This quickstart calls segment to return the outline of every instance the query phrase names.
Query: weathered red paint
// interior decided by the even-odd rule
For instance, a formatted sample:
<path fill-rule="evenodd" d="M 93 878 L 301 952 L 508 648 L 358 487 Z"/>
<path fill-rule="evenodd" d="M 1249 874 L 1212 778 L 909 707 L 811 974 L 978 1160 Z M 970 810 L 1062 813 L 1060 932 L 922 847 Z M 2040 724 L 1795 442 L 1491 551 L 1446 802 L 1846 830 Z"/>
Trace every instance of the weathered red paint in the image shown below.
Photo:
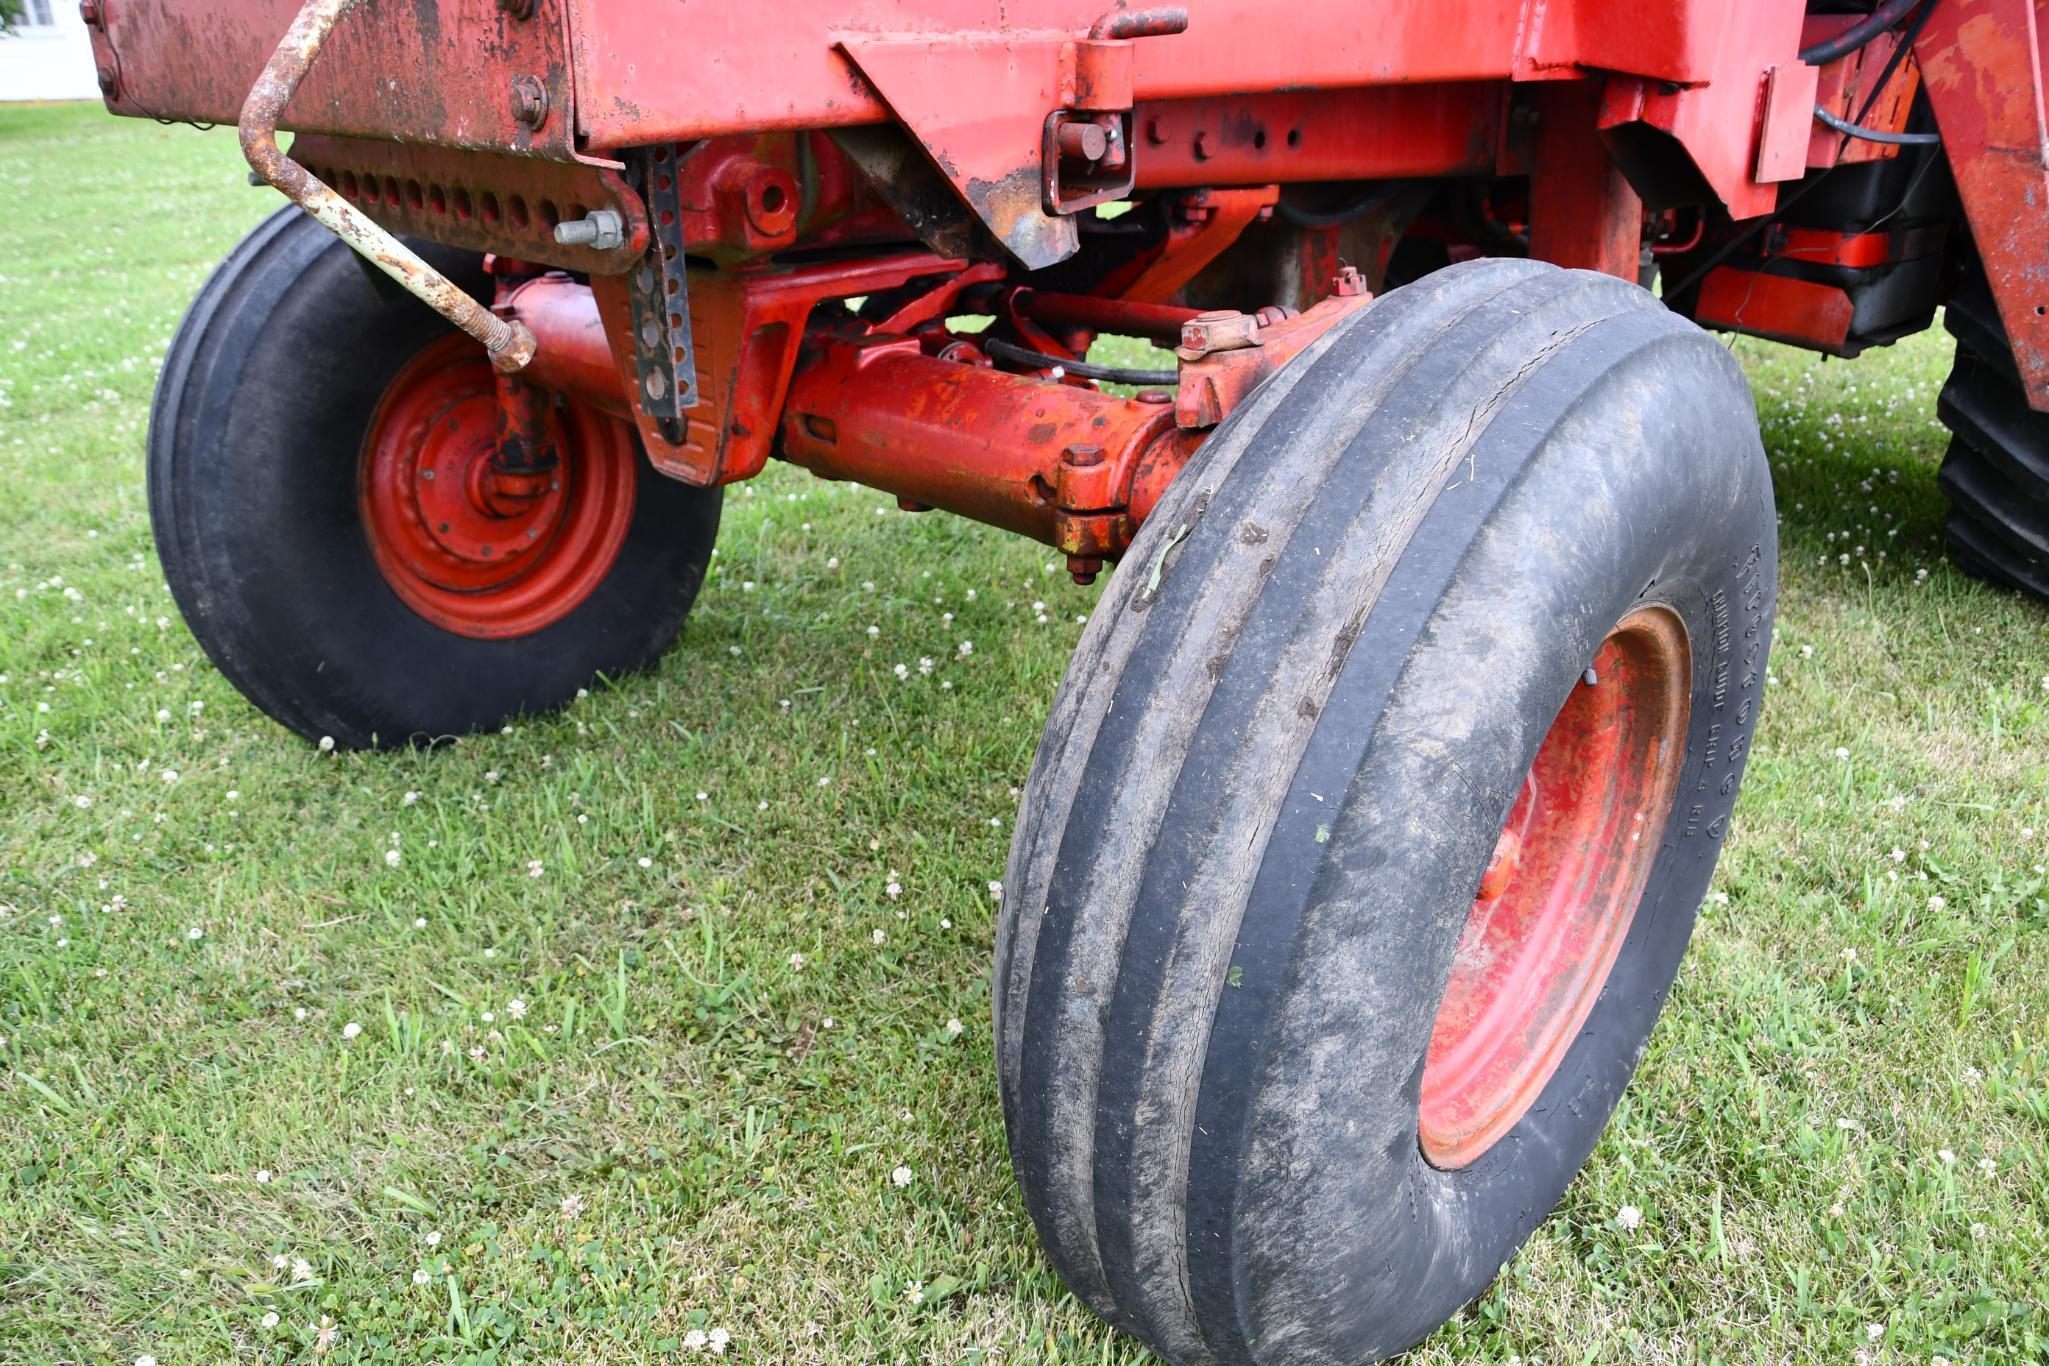
<path fill-rule="evenodd" d="M 1531 174 L 1530 254 L 1563 265 L 1585 268 L 1633 280 L 1638 274 L 1643 228 L 1643 204 L 1620 171 L 1602 151 L 1596 127 L 1601 101 L 1600 87 L 1588 82 L 1552 83 L 1539 92 L 1537 137 Z"/>
<path fill-rule="evenodd" d="M 1943 0 L 1916 41 L 1915 52 L 1964 209 L 2031 406 L 2049 412 L 2049 86 L 2045 86 L 2049 24 L 2045 0 Z"/>
<path fill-rule="evenodd" d="M 942 508 L 1024 534 L 1075 555 L 1115 558 L 1135 528 L 1128 515 L 1132 477 L 1156 447 L 1195 447 L 1176 427 L 1173 407 L 927 356 L 914 338 L 883 336 L 824 342 L 793 381 L 782 421 L 782 450 L 788 459 L 828 478 L 856 480 L 922 506 Z M 1092 449 L 1097 457 L 1083 465 L 1063 457 L 1072 448 Z"/>
<path fill-rule="evenodd" d="M 691 271 L 688 303 L 697 370 L 699 403 L 684 415 L 681 439 L 673 441 L 636 407 L 642 441 L 655 464 L 669 475 L 700 486 L 748 479 L 765 465 L 806 321 L 817 303 L 892 290 L 922 276 L 944 281 L 970 265 L 919 251 L 793 268 L 767 267 L 751 271 Z M 630 336 L 630 307 L 624 282 L 616 276 L 592 281 L 592 292 L 607 336 Z M 620 374 L 628 392 L 633 392 L 634 357 L 630 346 L 618 349 Z"/>
<path fill-rule="evenodd" d="M 1512 1129 L 1547 1085 L 1600 994 L 1629 929 L 1668 824 L 1684 749 L 1691 675 L 1686 629 L 1669 609 L 1645 608 L 1622 619 L 1591 660 L 1593 682 L 1575 685 L 1545 737 L 1482 876 L 1439 1008 L 1421 1079 L 1418 1135 L 1424 1156 L 1439 1168 L 1458 1169 L 1478 1159 Z"/>
<path fill-rule="evenodd" d="M 1112 272 L 1100 286 L 1101 292 L 1135 302 L 1164 303 L 1236 241 L 1247 225 L 1269 214 L 1280 196 L 1277 184 L 1253 188 L 1194 191 L 1175 205 L 1175 218 L 1162 242 L 1124 267 Z"/>
<path fill-rule="evenodd" d="M 544 407 L 532 415 L 554 464 L 545 468 L 508 472 L 502 466 L 501 404 L 491 367 L 469 339 L 452 335 L 405 366 L 383 397 L 366 438 L 358 493 L 362 524 L 377 565 L 393 591 L 419 614 L 452 632 L 487 639 L 526 636 L 560 619 L 582 602 L 611 568 L 631 520 L 638 460 L 629 426 L 572 396 L 560 410 Z"/>
<path fill-rule="evenodd" d="M 641 258 L 648 244 L 647 216 L 640 196 L 612 169 L 596 165 L 365 138 L 300 133 L 293 145 L 293 156 L 361 213 L 391 232 L 594 274 L 623 273 Z M 624 242 L 610 251 L 560 244 L 553 238 L 554 227 L 600 208 L 620 214 Z"/>

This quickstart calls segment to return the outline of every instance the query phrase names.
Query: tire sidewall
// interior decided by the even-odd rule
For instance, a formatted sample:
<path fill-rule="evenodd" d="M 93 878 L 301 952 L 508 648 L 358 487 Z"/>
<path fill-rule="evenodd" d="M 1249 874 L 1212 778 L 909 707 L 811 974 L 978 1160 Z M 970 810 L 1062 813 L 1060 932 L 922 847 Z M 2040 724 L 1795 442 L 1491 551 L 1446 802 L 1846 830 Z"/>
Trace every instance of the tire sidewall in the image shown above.
<path fill-rule="evenodd" d="M 1772 502 L 1743 377 L 1712 340 L 1698 334 L 1669 349 L 1723 367 L 1718 381 L 1673 394 L 1674 358 L 1658 350 L 1602 373 L 1597 355 L 1575 361 L 1598 372 L 1536 456 L 1491 492 L 1483 475 L 1442 498 L 1499 498 L 1470 541 L 1417 542 L 1410 554 L 1442 560 L 1448 591 L 1413 650 L 1397 665 L 1358 656 L 1373 649 L 1371 621 L 1345 671 L 1400 670 L 1336 820 L 1326 813 L 1322 848 L 1293 804 L 1276 829 L 1268 860 L 1294 846 L 1319 870 L 1292 943 L 1286 982 L 1265 1025 L 1244 1170 L 1235 1180 L 1237 1283 L 1261 1360 L 1346 1360 L 1390 1354 L 1417 1342 L 1483 1289 L 1559 1198 L 1595 1144 L 1634 1069 L 1678 968 L 1725 833 L 1763 682 L 1775 568 Z M 1443 1172 L 1423 1160 L 1415 1133 L 1422 1064 L 1455 949 L 1494 838 L 1552 720 L 1609 628 L 1647 604 L 1667 607 L 1685 623 L 1692 672 L 1686 746 L 1671 817 L 1629 931 L 1595 1007 L 1525 1118 L 1476 1162 Z M 1715 488 L 1702 472 L 1729 470 L 1726 443 L 1749 445 L 1745 478 Z M 1376 726 L 1371 713 L 1346 716 L 1347 681 L 1340 677 L 1324 724 Z M 1639 435 L 1620 450 L 1613 433 L 1627 422 Z"/>
<path fill-rule="evenodd" d="M 178 594 L 202 644 L 243 691 L 285 725 L 357 747 L 439 738 L 561 703 L 596 675 L 627 672 L 651 661 L 673 636 L 700 587 L 718 521 L 720 494 L 668 480 L 639 459 L 632 522 L 611 570 L 584 602 L 562 619 L 524 637 L 490 640 L 449 633 L 418 615 L 391 589 L 376 564 L 360 518 L 359 483 L 364 440 L 386 390 L 409 361 L 450 332 L 447 324 L 417 301 L 373 287 L 348 249 L 310 221 L 263 225 L 244 247 L 268 238 L 269 256 L 241 267 L 195 335 L 178 339 L 196 353 L 182 371 L 181 421 L 152 446 L 153 477 L 170 522 L 190 528 L 181 553 L 197 558 L 203 590 Z M 421 244 L 423 254 L 468 289 L 490 289 L 473 256 Z M 165 556 L 175 586 L 182 569 Z"/>

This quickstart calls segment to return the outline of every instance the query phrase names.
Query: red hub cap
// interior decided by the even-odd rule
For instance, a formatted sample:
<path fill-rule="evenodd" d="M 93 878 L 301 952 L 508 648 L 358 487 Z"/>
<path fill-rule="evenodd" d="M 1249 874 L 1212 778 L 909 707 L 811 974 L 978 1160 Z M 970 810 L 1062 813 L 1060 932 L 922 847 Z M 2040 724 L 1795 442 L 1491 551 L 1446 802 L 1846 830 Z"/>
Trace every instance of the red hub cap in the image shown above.
<path fill-rule="evenodd" d="M 402 370 L 385 394 L 366 438 L 359 493 L 363 524 L 376 563 L 389 585 L 416 613 L 451 632 L 479 638 L 516 638 L 542 629 L 573 611 L 610 572 L 629 527 L 637 481 L 637 449 L 627 425 L 574 402 L 550 410 L 545 420 L 558 463 L 544 474 L 509 474 L 493 468 L 498 445 L 498 403 L 492 367 L 468 338 L 451 337 L 430 347 Z"/>
<path fill-rule="evenodd" d="M 1435 1166 L 1451 1170 L 1475 1161 L 1516 1124 L 1541 1092 L 1597 1001 L 1625 939 L 1667 825 L 1682 760 L 1690 690 L 1689 656 L 1684 628 L 1673 612 L 1656 607 L 1629 614 L 1605 639 L 1593 658 L 1594 683 L 1575 686 L 1537 752 L 1480 883 L 1438 1012 L 1421 1082 L 1419 1134 L 1423 1155 Z"/>

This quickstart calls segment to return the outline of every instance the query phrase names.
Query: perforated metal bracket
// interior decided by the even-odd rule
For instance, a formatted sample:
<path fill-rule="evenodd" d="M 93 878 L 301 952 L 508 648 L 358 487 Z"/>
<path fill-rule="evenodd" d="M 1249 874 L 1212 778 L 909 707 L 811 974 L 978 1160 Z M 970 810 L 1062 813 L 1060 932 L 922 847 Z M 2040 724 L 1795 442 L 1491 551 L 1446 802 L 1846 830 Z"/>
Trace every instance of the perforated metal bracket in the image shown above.
<path fill-rule="evenodd" d="M 664 435 L 673 441 L 681 440 L 683 415 L 698 402 L 696 372 L 689 317 L 677 148 L 665 143 L 636 153 L 649 220 L 650 240 L 646 256 L 629 277 L 640 402 L 646 414 L 660 424 Z"/>

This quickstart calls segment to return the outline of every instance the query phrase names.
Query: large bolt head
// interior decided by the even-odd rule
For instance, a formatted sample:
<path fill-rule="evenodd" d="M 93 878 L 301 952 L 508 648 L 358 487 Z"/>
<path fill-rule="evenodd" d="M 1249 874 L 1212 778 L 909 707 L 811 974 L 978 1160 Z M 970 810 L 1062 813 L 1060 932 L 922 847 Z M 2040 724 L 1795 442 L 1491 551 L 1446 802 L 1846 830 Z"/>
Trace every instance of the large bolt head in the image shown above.
<path fill-rule="evenodd" d="M 546 120 L 548 109 L 548 96 L 546 88 L 538 78 L 531 75 L 521 75 L 514 78 L 511 84 L 510 104 L 512 115 L 516 122 L 532 130 L 538 130 Z"/>

